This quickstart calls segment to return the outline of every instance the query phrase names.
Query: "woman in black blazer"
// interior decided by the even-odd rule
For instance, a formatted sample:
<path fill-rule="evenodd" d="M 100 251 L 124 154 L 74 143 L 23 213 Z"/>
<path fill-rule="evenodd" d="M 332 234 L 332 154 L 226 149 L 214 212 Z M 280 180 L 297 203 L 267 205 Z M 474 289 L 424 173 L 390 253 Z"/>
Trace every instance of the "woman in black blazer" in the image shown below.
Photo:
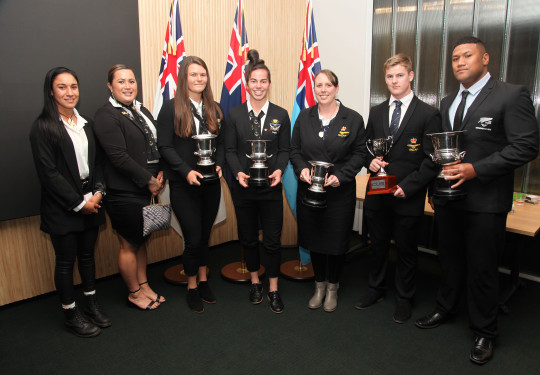
<path fill-rule="evenodd" d="M 157 118 L 159 136 L 158 141 L 159 150 L 164 164 L 165 176 L 169 181 L 171 203 L 174 212 L 182 228 L 185 246 L 182 258 L 185 272 L 188 277 L 187 303 L 191 310 L 201 314 L 204 310 L 202 302 L 215 303 L 216 299 L 208 284 L 207 277 L 207 263 L 209 252 L 208 244 L 210 233 L 218 211 L 221 194 L 221 184 L 217 178 L 209 182 L 202 180 L 203 176 L 197 169 L 198 156 L 193 153 L 197 150 L 197 142 L 192 136 L 206 134 L 218 135 L 212 142 L 216 147 L 215 168 L 217 173 L 221 178 L 221 167 L 224 161 L 224 149 L 222 139 L 223 112 L 214 100 L 210 85 L 207 66 L 203 60 L 194 56 L 188 56 L 181 61 L 178 74 L 178 87 L 174 98 L 164 103 Z"/>
<path fill-rule="evenodd" d="M 156 129 L 155 122 L 150 112 L 137 101 L 137 84 L 133 70 L 124 64 L 117 64 L 110 68 L 108 75 L 108 87 L 112 94 L 107 103 L 97 111 L 95 117 L 95 130 L 96 136 L 107 157 L 104 166 L 104 174 L 108 189 L 108 194 L 104 201 L 105 207 L 110 217 L 113 228 L 117 231 L 120 240 L 119 263 L 120 272 L 129 290 L 128 302 L 140 308 L 149 310 L 157 308 L 166 299 L 157 294 L 149 286 L 146 273 L 147 261 L 146 241 L 148 237 L 143 236 L 143 227 L 142 208 L 149 204 L 151 196 L 159 194 L 163 185 L 163 174 L 159 166 L 159 154 L 156 142 Z"/>
<path fill-rule="evenodd" d="M 74 71 L 61 67 L 56 67 L 47 72 L 44 85 L 44 106 L 42 112 L 33 125 L 30 134 L 30 139 L 34 161 L 41 184 L 41 230 L 50 234 L 55 253 L 55 284 L 60 296 L 62 306 L 65 316 L 65 325 L 74 334 L 81 337 L 92 337 L 100 334 L 100 329 L 111 326 L 111 320 L 101 311 L 96 299 L 94 249 L 98 233 L 98 227 L 106 221 L 100 202 L 105 192 L 101 167 L 96 161 L 96 145 L 91 121 L 81 116 L 75 108 L 79 98 L 79 84 L 77 76 Z M 81 314 L 75 302 L 73 283 L 73 269 L 76 258 L 87 305 L 85 316 Z"/>
<path fill-rule="evenodd" d="M 315 77 L 315 94 L 318 104 L 301 112 L 295 122 L 291 142 L 291 160 L 295 172 L 299 179 L 297 198 L 297 214 L 299 245 L 310 250 L 315 276 L 315 293 L 308 305 L 311 309 L 319 308 L 324 300 L 324 311 L 331 312 L 337 308 L 337 294 L 340 276 L 346 252 L 349 247 L 350 235 L 353 225 L 356 195 L 355 176 L 361 169 L 366 157 L 364 120 L 358 113 L 346 107 L 335 99 L 339 89 L 337 76 L 331 70 L 321 70 Z M 311 209 L 301 203 L 311 182 L 309 161 L 320 161 L 332 163 L 325 183 L 327 207 L 323 209 Z"/>
<path fill-rule="evenodd" d="M 284 306 L 278 291 L 278 281 L 280 262 L 281 234 L 283 219 L 283 202 L 281 176 L 288 163 L 290 136 L 290 120 L 286 110 L 268 101 L 268 92 L 271 86 L 270 72 L 263 60 L 259 60 L 259 56 L 257 50 L 250 50 L 248 55 L 249 63 L 246 68 L 245 76 L 250 97 L 249 101 L 233 108 L 228 115 L 226 131 L 226 158 L 236 179 L 232 182 L 231 193 L 237 217 L 239 238 L 243 247 L 247 266 L 251 276 L 251 287 L 249 297 L 252 304 L 259 304 L 263 298 L 263 287 L 257 274 L 260 267 L 259 252 L 259 220 L 263 231 L 263 246 L 266 253 L 266 268 L 269 279 L 269 289 L 268 298 L 271 310 L 276 313 L 282 313 Z M 254 139 L 268 140 L 266 153 L 273 156 L 266 161 L 269 173 L 269 186 L 259 187 L 249 186 L 249 172 L 252 161 L 245 155 L 253 153 L 249 141 Z"/>

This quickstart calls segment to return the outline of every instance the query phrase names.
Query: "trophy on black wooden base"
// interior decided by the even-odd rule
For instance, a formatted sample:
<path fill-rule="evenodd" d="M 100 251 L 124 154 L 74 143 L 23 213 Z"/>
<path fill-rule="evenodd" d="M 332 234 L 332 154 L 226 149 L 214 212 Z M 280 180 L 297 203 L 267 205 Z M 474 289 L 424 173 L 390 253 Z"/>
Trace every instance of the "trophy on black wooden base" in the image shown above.
<path fill-rule="evenodd" d="M 322 209 L 327 207 L 326 196 L 326 192 L 324 188 L 324 185 L 328 171 L 328 168 L 334 165 L 326 162 L 318 161 L 309 161 L 312 167 L 311 170 L 311 186 L 307 189 L 306 194 L 303 198 L 302 201 L 303 204 L 309 207 L 317 209 Z"/>
<path fill-rule="evenodd" d="M 447 132 L 427 134 L 431 138 L 434 149 L 434 153 L 430 155 L 434 163 L 438 165 L 443 166 L 454 162 L 463 160 L 466 151 L 459 151 L 459 144 L 460 138 L 464 131 L 453 131 L 451 132 Z M 440 198 L 444 198 L 448 200 L 456 200 L 464 198 L 466 194 L 460 187 L 454 188 L 450 187 L 457 182 L 454 180 L 446 180 L 441 170 L 435 181 L 434 197 Z"/>
<path fill-rule="evenodd" d="M 199 156 L 199 160 L 197 162 L 197 171 L 202 174 L 203 178 L 199 180 L 201 184 L 207 184 L 219 182 L 219 177 L 216 171 L 216 165 L 213 157 L 215 150 L 213 143 L 213 139 L 217 137 L 215 134 L 206 134 L 195 135 L 191 137 L 197 141 L 197 151 L 194 152 L 195 155 Z"/>
<path fill-rule="evenodd" d="M 253 161 L 253 165 L 250 167 L 248 185 L 256 187 L 268 186 L 270 183 L 268 177 L 269 173 L 268 168 L 265 161 L 274 155 L 266 155 L 266 144 L 270 140 L 257 140 L 249 140 L 246 142 L 250 142 L 252 151 L 251 155 L 245 155 Z"/>
<path fill-rule="evenodd" d="M 396 176 L 388 175 L 382 166 L 377 174 L 377 175 L 369 178 L 368 183 L 369 190 L 367 193 L 368 195 L 379 194 L 389 194 L 395 192 L 397 183 L 396 180 Z M 390 136 L 386 138 L 379 138 L 371 140 L 367 140 L 366 145 L 369 152 L 375 157 L 380 157 L 384 158 L 389 152 L 393 143 L 393 137 Z"/>

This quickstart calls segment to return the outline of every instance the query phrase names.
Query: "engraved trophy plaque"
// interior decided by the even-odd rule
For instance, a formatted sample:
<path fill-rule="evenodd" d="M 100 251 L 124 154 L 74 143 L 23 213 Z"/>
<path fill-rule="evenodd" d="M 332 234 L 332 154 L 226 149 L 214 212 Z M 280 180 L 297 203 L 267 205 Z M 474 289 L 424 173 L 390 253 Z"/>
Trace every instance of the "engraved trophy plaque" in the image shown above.
<path fill-rule="evenodd" d="M 396 176 L 390 175 L 387 174 L 382 166 L 377 174 L 377 175 L 369 178 L 368 183 L 369 190 L 366 195 L 383 194 L 387 194 L 394 193 L 396 189 Z M 384 158 L 389 152 L 393 143 L 393 137 L 390 136 L 386 138 L 380 138 L 367 140 L 366 145 L 369 152 L 375 157 L 380 157 Z"/>

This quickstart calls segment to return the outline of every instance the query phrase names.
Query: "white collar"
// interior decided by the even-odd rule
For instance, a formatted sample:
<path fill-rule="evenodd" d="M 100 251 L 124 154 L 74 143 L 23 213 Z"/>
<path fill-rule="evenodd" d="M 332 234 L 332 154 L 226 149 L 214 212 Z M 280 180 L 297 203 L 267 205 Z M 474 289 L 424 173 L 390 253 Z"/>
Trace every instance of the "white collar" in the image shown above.
<path fill-rule="evenodd" d="M 397 99 L 391 95 L 389 101 L 389 106 L 393 104 L 395 101 L 399 100 L 402 104 L 403 105 L 401 106 L 408 107 L 412 100 L 414 96 L 414 93 L 411 89 L 411 92 L 402 98 L 401 99 Z"/>
<path fill-rule="evenodd" d="M 468 91 L 470 95 L 475 96 L 485 85 L 489 80 L 492 77 L 488 71 L 487 74 L 466 90 L 463 84 L 460 84 L 460 89 L 457 96 L 459 97 L 463 91 L 467 90 Z"/>
<path fill-rule="evenodd" d="M 74 113 L 74 114 L 77 120 L 77 124 L 76 129 L 78 130 L 82 129 L 87 122 L 79 113 L 76 108 L 73 109 Z M 64 120 L 62 117 L 62 115 L 60 115 L 60 121 L 62 121 L 65 125 L 69 126 Z"/>
<path fill-rule="evenodd" d="M 259 110 L 259 113 L 255 113 L 255 111 L 251 105 L 250 102 L 249 98 L 246 102 L 247 104 L 248 113 L 253 110 L 254 113 L 257 117 L 260 112 Z M 268 98 L 265 103 L 261 109 L 264 112 L 265 116 L 268 112 L 269 102 Z"/>
<path fill-rule="evenodd" d="M 121 108 L 125 108 L 130 106 L 120 104 L 113 96 L 110 96 L 109 101 L 114 107 Z M 133 103 L 134 107 L 135 105 L 136 110 L 140 112 L 140 109 L 142 105 L 143 104 L 136 100 L 134 100 Z"/>

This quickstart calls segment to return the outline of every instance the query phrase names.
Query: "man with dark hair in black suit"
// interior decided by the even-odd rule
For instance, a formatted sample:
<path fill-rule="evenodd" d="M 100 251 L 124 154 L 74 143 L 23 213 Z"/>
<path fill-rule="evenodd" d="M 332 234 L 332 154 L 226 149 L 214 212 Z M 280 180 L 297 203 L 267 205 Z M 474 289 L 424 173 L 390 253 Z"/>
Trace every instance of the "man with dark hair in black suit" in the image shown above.
<path fill-rule="evenodd" d="M 464 161 L 443 167 L 446 179 L 455 182 L 452 188 L 460 186 L 466 193 L 465 198 L 460 200 L 434 199 L 435 212 L 439 233 L 439 256 L 442 268 L 441 283 L 437 296 L 436 308 L 433 312 L 417 320 L 416 325 L 421 328 L 434 328 L 445 322 L 456 310 L 462 290 L 466 288 L 470 326 L 476 337 L 469 359 L 478 364 L 485 364 L 493 357 L 493 341 L 498 335 L 497 321 L 499 290 L 498 262 L 503 249 L 507 214 L 511 209 L 515 169 L 534 159 L 538 153 L 538 126 L 529 92 L 525 87 L 501 82 L 491 77 L 488 71 L 489 56 L 482 41 L 473 37 L 464 37 L 457 42 L 452 54 L 453 73 L 460 84 L 459 90 L 443 99 L 440 107 L 444 132 L 464 130 L 460 142 L 460 148 L 466 151 Z"/>
<path fill-rule="evenodd" d="M 393 137 L 393 144 L 384 162 L 381 158 L 369 158 L 366 167 L 374 174 L 385 166 L 389 175 L 395 175 L 397 180 L 397 190 L 392 194 L 368 194 L 364 204 L 366 220 L 374 254 L 370 258 L 369 289 L 354 306 L 358 309 L 364 309 L 382 300 L 386 289 L 386 274 L 390 241 L 393 237 L 397 251 L 397 261 L 395 273 L 396 307 L 393 318 L 396 323 L 403 323 L 410 318 L 413 298 L 416 290 L 415 276 L 417 265 L 419 223 L 424 213 L 425 197 L 428 184 L 439 172 L 429 156 L 433 149 L 430 138 L 426 134 L 441 131 L 441 117 L 438 110 L 420 100 L 414 95 L 411 86 L 414 76 L 411 59 L 402 53 L 389 58 L 384 64 L 385 80 L 391 95 L 389 99 L 371 109 L 367 126 L 367 138 L 371 139 Z"/>

